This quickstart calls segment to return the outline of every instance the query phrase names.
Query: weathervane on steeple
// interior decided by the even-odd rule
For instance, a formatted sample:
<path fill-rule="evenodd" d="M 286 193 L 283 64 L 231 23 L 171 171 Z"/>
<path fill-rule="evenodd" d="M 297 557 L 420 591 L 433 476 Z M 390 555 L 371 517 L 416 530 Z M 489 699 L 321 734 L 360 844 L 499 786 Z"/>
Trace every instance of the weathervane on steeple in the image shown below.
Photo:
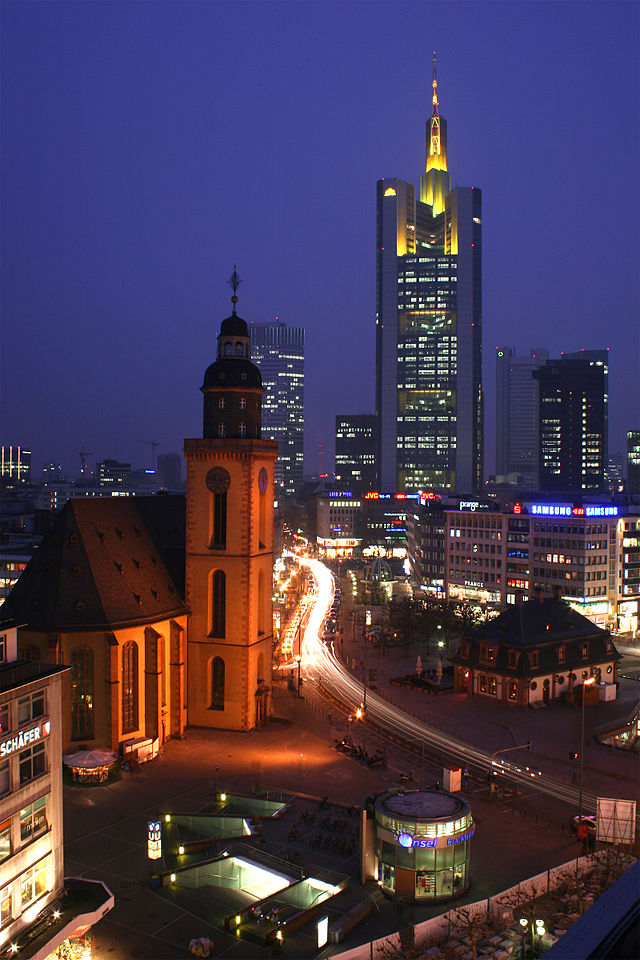
<path fill-rule="evenodd" d="M 236 314 L 236 305 L 238 301 L 237 290 L 241 283 L 243 282 L 237 272 L 237 266 L 234 262 L 234 270 L 232 276 L 227 282 L 233 288 L 233 295 L 231 299 L 233 304 L 233 314 Z"/>

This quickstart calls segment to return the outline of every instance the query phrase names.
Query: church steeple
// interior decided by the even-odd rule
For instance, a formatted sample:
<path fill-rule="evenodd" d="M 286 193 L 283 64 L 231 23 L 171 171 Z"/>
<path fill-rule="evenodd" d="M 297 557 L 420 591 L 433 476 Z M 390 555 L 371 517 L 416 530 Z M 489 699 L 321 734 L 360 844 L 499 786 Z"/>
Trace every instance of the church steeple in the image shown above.
<path fill-rule="evenodd" d="M 247 323 L 235 312 L 238 300 L 237 291 L 241 281 L 234 264 L 234 270 L 229 282 L 233 290 L 232 302 L 233 306 L 232 314 L 222 321 L 217 341 L 217 360 L 206 369 L 202 390 L 204 396 L 203 437 L 229 440 L 261 438 L 261 404 L 263 389 L 260 371 L 250 360 L 250 339 Z"/>

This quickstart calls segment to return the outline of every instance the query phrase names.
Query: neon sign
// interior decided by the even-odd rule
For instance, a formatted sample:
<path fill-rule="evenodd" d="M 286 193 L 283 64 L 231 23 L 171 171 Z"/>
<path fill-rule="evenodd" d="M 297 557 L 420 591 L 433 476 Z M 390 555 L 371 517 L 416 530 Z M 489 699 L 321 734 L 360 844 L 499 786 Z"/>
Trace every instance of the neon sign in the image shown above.
<path fill-rule="evenodd" d="M 460 500 L 458 509 L 461 511 L 466 510 L 473 512 L 480 510 L 489 510 L 489 504 L 483 503 L 476 501 Z"/>
<path fill-rule="evenodd" d="M 4 758 L 17 750 L 21 750 L 26 747 L 49 735 L 50 731 L 50 721 L 45 721 L 41 724 L 38 724 L 26 730 L 21 731 L 12 737 L 7 739 L 0 744 L 0 757 Z"/>
<path fill-rule="evenodd" d="M 619 510 L 618 506 L 606 505 L 580 506 L 541 504 L 533 504 L 530 509 L 532 514 L 541 516 L 582 517 L 614 517 L 618 516 Z"/>
<path fill-rule="evenodd" d="M 522 508 L 520 503 L 515 503 L 513 507 L 513 513 L 517 515 L 521 514 L 522 512 Z"/>
<path fill-rule="evenodd" d="M 447 846 L 456 845 L 461 843 L 471 838 L 475 831 L 475 823 L 466 833 L 451 837 L 435 837 L 429 838 L 422 836 L 416 836 L 407 831 L 398 832 L 394 834 L 395 838 L 400 846 L 409 849 L 437 848 L 440 840 L 440 846 L 445 846 L 445 838 Z"/>

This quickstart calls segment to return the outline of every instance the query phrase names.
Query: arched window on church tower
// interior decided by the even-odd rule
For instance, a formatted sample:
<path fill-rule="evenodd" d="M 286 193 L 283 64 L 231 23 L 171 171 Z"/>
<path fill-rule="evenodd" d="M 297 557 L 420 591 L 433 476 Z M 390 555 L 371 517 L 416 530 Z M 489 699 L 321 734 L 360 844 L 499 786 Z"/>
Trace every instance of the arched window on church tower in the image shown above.
<path fill-rule="evenodd" d="M 126 733 L 138 730 L 138 651 L 137 644 L 132 641 L 125 644 L 122 649 L 122 681 L 121 685 L 122 701 L 122 732 Z"/>
<path fill-rule="evenodd" d="M 72 722 L 71 735 L 73 740 L 93 739 L 94 735 L 93 707 L 94 689 L 94 660 L 92 648 L 87 647 L 78 647 L 71 652 L 71 718 Z"/>
<path fill-rule="evenodd" d="M 219 657 L 215 657 L 211 663 L 211 708 L 215 710 L 224 710 L 225 688 L 225 664 L 223 659 Z"/>
<path fill-rule="evenodd" d="M 210 636 L 220 638 L 225 637 L 226 623 L 226 578 L 225 573 L 221 570 L 217 570 L 210 575 Z"/>

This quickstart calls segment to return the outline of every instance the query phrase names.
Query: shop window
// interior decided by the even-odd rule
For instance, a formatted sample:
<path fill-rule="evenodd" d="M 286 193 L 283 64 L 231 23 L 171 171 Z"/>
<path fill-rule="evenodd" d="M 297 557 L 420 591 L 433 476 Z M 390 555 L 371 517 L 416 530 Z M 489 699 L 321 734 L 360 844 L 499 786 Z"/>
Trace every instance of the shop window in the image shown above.
<path fill-rule="evenodd" d="M 11 818 L 9 818 L 0 825 L 0 862 L 8 858 L 12 854 L 11 845 Z"/>
<path fill-rule="evenodd" d="M 18 725 L 22 726 L 45 715 L 45 695 L 44 691 L 39 691 L 31 696 L 18 700 Z"/>
<path fill-rule="evenodd" d="M 132 732 L 138 729 L 138 650 L 136 642 L 130 641 L 123 646 L 122 653 L 122 682 L 121 686 L 122 704 L 122 733 Z"/>
<path fill-rule="evenodd" d="M 12 919 L 12 901 L 11 888 L 7 886 L 0 894 L 0 928 L 4 928 Z"/>
<path fill-rule="evenodd" d="M 44 773 L 46 766 L 45 745 L 41 743 L 22 751 L 19 755 L 19 762 L 20 784 L 26 783 L 36 778 Z"/>
<path fill-rule="evenodd" d="M 20 812 L 20 835 L 21 843 L 26 843 L 48 829 L 46 802 L 46 797 L 43 797 L 24 808 Z"/>
<path fill-rule="evenodd" d="M 223 659 L 219 657 L 215 657 L 212 662 L 211 667 L 211 708 L 215 710 L 224 710 L 225 690 L 225 664 Z"/>
<path fill-rule="evenodd" d="M 0 734 L 5 735 L 10 729 L 9 705 L 4 703 L 6 704 L 0 705 Z"/>
<path fill-rule="evenodd" d="M 47 891 L 48 859 L 34 866 L 21 876 L 20 881 L 21 901 L 23 909 L 38 898 Z"/>
<path fill-rule="evenodd" d="M 93 651 L 88 647 L 73 649 L 71 656 L 71 699 L 72 739 L 93 739 L 94 735 L 93 708 L 94 667 L 93 658 Z"/>
<path fill-rule="evenodd" d="M 517 682 L 513 681 L 508 684 L 508 699 L 512 701 L 516 701 L 518 692 L 518 686 Z"/>
<path fill-rule="evenodd" d="M 8 760 L 0 762 L 0 796 L 2 796 L 8 792 L 10 788 L 10 772 Z"/>

